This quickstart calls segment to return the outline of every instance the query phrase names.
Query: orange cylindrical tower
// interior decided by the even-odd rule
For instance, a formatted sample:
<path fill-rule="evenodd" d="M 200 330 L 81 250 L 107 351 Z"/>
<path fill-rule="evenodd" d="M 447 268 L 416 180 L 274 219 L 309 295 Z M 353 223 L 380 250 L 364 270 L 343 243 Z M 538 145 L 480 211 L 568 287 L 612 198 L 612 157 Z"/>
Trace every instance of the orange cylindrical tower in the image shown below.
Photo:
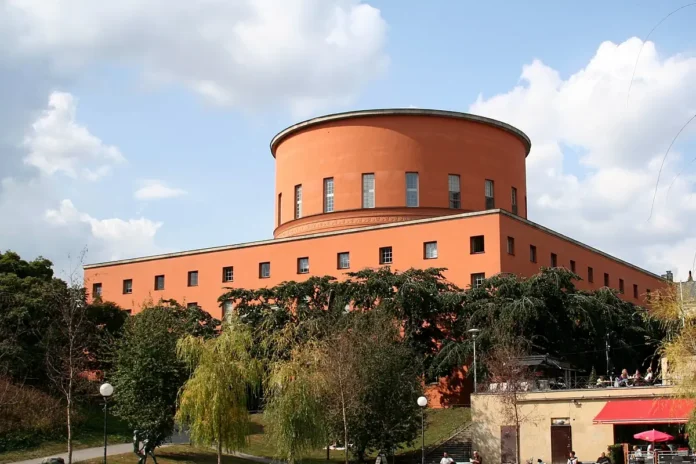
<path fill-rule="evenodd" d="M 276 160 L 276 238 L 297 236 L 364 226 L 498 208 L 507 210 L 526 218 L 526 181 L 525 160 L 531 145 L 529 138 L 516 128 L 495 120 L 465 113 L 416 109 L 388 109 L 351 112 L 320 117 L 299 123 L 284 130 L 274 137 L 271 143 L 271 151 Z"/>

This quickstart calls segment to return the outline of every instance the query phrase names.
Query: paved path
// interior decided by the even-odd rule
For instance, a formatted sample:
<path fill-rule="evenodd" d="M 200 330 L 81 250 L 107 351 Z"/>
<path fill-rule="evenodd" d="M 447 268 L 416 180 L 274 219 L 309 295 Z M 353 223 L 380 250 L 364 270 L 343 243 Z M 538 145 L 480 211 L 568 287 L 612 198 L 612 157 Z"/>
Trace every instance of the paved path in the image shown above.
<path fill-rule="evenodd" d="M 73 451 L 73 462 L 78 462 L 103 457 L 103 446 L 92 448 L 82 449 Z M 107 448 L 107 456 L 116 455 L 127 453 L 132 453 L 134 444 L 130 443 L 110 445 Z M 67 464 L 67 452 L 45 457 L 16 462 L 10 464 L 41 464 L 42 460 L 48 457 L 62 457 Z M 173 445 L 171 444 L 183 444 L 188 443 L 188 436 L 181 434 L 172 437 L 172 443 L 163 444 L 160 448 Z"/>

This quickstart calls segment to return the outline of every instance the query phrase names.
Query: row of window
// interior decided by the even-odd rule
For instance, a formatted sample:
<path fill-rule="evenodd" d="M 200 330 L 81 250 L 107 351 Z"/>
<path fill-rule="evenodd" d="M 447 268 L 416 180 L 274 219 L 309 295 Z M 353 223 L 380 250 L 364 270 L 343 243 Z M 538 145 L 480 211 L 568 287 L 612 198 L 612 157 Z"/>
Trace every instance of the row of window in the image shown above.
<path fill-rule="evenodd" d="M 470 254 L 476 254 L 485 253 L 485 235 L 470 236 Z M 438 241 L 423 242 L 423 259 L 438 259 Z M 379 265 L 386 265 L 392 264 L 394 259 L 393 248 L 389 246 L 379 248 Z M 350 252 L 338 252 L 337 257 L 337 269 L 350 269 Z M 297 261 L 297 274 L 310 274 L 310 262 L 309 257 L 299 257 Z M 271 278 L 271 262 L 260 262 L 258 275 L 260 279 Z M 222 283 L 234 282 L 234 266 L 224 266 L 222 270 Z M 192 287 L 198 286 L 198 271 L 189 271 L 187 277 L 187 286 Z M 157 275 L 154 279 L 154 291 L 165 290 L 165 275 Z M 485 273 L 471 274 L 471 287 L 478 287 L 485 279 Z M 515 237 L 507 236 L 507 254 L 516 255 Z M 131 294 L 133 290 L 133 279 L 124 279 L 122 289 L 124 294 Z M 537 247 L 529 244 L 529 261 L 537 264 Z M 558 267 L 558 257 L 556 253 L 550 253 L 549 267 Z M 93 288 L 93 296 L 102 296 L 102 283 L 94 283 Z M 594 268 L 587 266 L 587 279 L 588 283 L 594 283 Z M 618 289 L 621 294 L 625 294 L 625 283 L 623 279 L 619 279 Z M 610 276 L 605 272 L 603 284 L 606 288 L 611 286 Z M 570 271 L 577 274 L 577 268 L 575 260 L 570 260 Z M 633 284 L 633 298 L 639 298 L 638 284 Z M 650 296 L 650 289 L 646 289 L 646 295 Z"/>
<path fill-rule="evenodd" d="M 511 255 L 515 255 L 515 241 L 514 237 L 507 236 L 507 253 Z M 537 263 L 537 249 L 535 245 L 529 245 L 529 258 L 530 262 Z M 556 253 L 550 252 L 549 266 L 553 268 L 558 267 L 558 257 Z M 589 266 L 587 268 L 587 281 L 590 283 L 594 283 L 594 271 L 593 267 Z M 608 273 L 604 273 L 603 278 L 603 286 L 607 287 L 611 287 L 612 282 Z M 623 279 L 618 279 L 618 289 L 620 294 L 625 294 L 625 283 Z M 576 263 L 574 260 L 569 260 L 570 271 L 578 275 Z M 638 299 L 639 297 L 639 289 L 637 284 L 633 284 L 633 298 Z M 646 296 L 649 298 L 651 291 L 650 289 L 646 289 Z"/>
<path fill-rule="evenodd" d="M 419 172 L 406 172 L 406 188 L 405 195 L 407 207 L 419 207 Z M 375 208 L 375 173 L 363 173 L 362 178 L 362 208 Z M 449 208 L 456 209 L 461 209 L 461 184 L 459 175 L 451 174 L 448 177 L 448 186 Z M 323 183 L 323 213 L 333 212 L 335 207 L 334 196 L 334 178 L 324 178 Z M 485 180 L 484 192 L 486 209 L 495 209 L 495 195 L 494 180 Z M 294 220 L 303 217 L 302 203 L 303 201 L 302 184 L 294 186 Z M 517 188 L 511 187 L 511 202 L 513 215 L 518 213 Z M 282 193 L 278 193 L 278 224 L 281 224 L 281 215 Z"/>

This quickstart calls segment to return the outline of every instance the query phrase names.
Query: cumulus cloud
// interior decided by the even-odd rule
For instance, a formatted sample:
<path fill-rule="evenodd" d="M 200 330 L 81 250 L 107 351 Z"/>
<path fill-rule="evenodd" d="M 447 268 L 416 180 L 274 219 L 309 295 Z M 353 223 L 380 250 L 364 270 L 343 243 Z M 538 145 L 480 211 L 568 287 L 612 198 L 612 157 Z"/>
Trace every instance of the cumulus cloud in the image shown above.
<path fill-rule="evenodd" d="M 471 112 L 503 120 L 520 128 L 530 136 L 534 145 L 527 161 L 527 178 L 530 218 L 592 245 L 658 272 L 672 269 L 683 279 L 691 268 L 696 249 L 693 238 L 696 224 L 696 180 L 693 175 L 675 176 L 689 163 L 679 153 L 679 143 L 672 149 L 664 169 L 653 214 L 648 222 L 658 170 L 669 144 L 682 125 L 696 112 L 696 58 L 679 55 L 662 58 L 652 42 L 645 43 L 628 100 L 629 83 L 642 42 L 633 38 L 620 44 L 604 42 L 586 66 L 565 79 L 554 69 L 537 60 L 523 67 L 520 83 L 508 92 L 487 98 L 480 96 L 470 107 Z M 682 132 L 682 141 L 688 141 L 694 129 Z"/>
<path fill-rule="evenodd" d="M 49 96 L 48 107 L 32 125 L 24 140 L 27 153 L 23 162 L 40 170 L 43 174 L 50 175 L 61 173 L 74 178 L 81 177 L 94 181 L 108 174 L 112 165 L 125 160 L 118 148 L 104 143 L 76 121 L 77 102 L 70 93 L 54 92 Z"/>
<path fill-rule="evenodd" d="M 145 254 L 155 249 L 154 238 L 157 231 L 163 224 L 143 218 L 125 220 L 118 218 L 97 219 L 84 212 L 80 212 L 69 199 L 61 200 L 59 208 L 46 210 L 44 216 L 47 222 L 52 226 L 67 228 L 84 225 L 89 227 L 88 248 L 95 244 L 100 250 L 100 255 L 109 259 L 118 259 Z"/>
<path fill-rule="evenodd" d="M 153 179 L 151 180 L 146 180 L 142 181 L 142 186 L 134 192 L 134 197 L 139 200 L 147 200 L 164 199 L 177 197 L 188 194 L 184 189 L 170 187 L 162 181 Z"/>
<path fill-rule="evenodd" d="M 385 50 L 387 26 L 379 10 L 359 0 L 289 0 L 281 2 L 266 0 L 206 0 L 195 2 L 163 0 L 124 0 L 114 3 L 108 8 L 91 0 L 65 0 L 58 2 L 39 0 L 7 0 L 0 8 L 0 37 L 14 55 L 47 57 L 61 72 L 79 69 L 86 64 L 108 60 L 138 67 L 149 81 L 161 84 L 172 83 L 188 88 L 214 104 L 255 109 L 266 105 L 284 103 L 296 112 L 311 112 L 324 106 L 347 103 L 365 83 L 381 75 L 389 65 Z"/>

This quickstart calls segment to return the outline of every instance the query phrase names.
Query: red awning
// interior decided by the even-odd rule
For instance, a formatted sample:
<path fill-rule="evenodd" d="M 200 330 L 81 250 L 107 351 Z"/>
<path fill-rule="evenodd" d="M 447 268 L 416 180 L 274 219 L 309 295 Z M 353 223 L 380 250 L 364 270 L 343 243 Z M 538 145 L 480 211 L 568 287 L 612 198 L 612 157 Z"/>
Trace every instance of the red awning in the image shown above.
<path fill-rule="evenodd" d="M 604 407 L 594 419 L 594 423 L 599 424 L 648 424 L 671 423 L 686 423 L 695 405 L 694 399 L 670 399 L 660 398 L 658 399 L 620 400 L 608 401 Z"/>

